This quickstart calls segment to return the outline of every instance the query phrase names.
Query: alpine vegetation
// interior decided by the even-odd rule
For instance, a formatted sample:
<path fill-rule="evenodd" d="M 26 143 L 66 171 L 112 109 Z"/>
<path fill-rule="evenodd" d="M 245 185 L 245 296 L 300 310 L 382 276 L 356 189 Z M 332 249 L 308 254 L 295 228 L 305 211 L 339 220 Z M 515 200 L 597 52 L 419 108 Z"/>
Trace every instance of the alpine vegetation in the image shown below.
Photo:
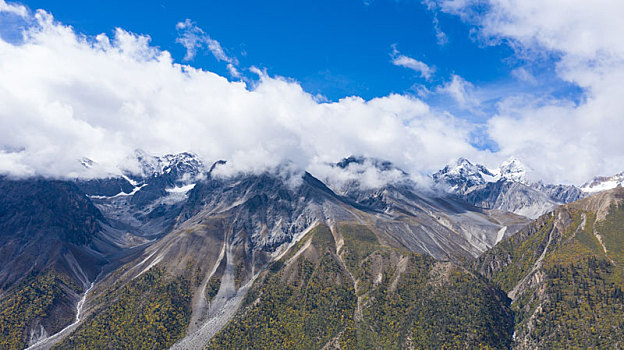
<path fill-rule="evenodd" d="M 624 106 L 620 87 L 624 76 L 624 6 L 621 1 L 577 2 L 482 0 L 260 2 L 234 0 L 227 2 L 49 2 L 41 10 L 37 1 L 0 2 L 0 349 L 483 349 L 624 348 L 624 137 Z"/>

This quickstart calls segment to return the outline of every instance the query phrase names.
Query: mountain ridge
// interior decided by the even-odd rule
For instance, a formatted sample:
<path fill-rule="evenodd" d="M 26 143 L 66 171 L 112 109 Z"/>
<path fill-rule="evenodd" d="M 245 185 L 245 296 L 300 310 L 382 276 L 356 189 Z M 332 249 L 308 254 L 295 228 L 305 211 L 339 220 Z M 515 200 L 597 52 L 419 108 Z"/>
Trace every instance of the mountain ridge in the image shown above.
<path fill-rule="evenodd" d="M 472 267 L 502 287 L 513 300 L 512 307 L 516 313 L 516 339 L 514 347 L 519 349 L 540 348 L 580 347 L 617 348 L 623 346 L 618 335 L 624 330 L 624 323 L 618 321 L 624 302 L 624 272 L 621 267 L 624 262 L 622 232 L 624 225 L 624 212 L 621 205 L 624 200 L 624 189 L 616 188 L 560 207 L 551 213 L 546 214 L 515 235 L 503 241 L 480 257 Z"/>
<path fill-rule="evenodd" d="M 388 162 L 352 156 L 334 165 L 336 171 L 349 172 L 342 183 L 318 179 L 311 174 L 278 167 L 261 173 L 242 173 L 226 176 L 220 175 L 224 160 L 207 167 L 192 154 L 142 158 L 149 172 L 129 173 L 113 178 L 57 182 L 87 204 L 95 218 L 87 250 L 96 252 L 103 260 L 97 271 L 79 281 L 64 300 L 64 311 L 12 328 L 14 344 L 38 344 L 32 349 L 136 346 L 192 348 L 222 344 L 224 334 L 233 334 L 233 322 L 249 322 L 246 312 L 265 314 L 254 307 L 256 300 L 264 300 L 258 292 L 279 282 L 291 286 L 282 291 L 294 299 L 302 286 L 311 287 L 309 276 L 293 270 L 293 266 L 305 266 L 334 281 L 324 286 L 345 297 L 344 321 L 336 321 L 334 331 L 315 331 L 324 346 L 424 346 L 441 346 L 430 334 L 438 326 L 462 336 L 444 340 L 459 347 L 483 345 L 508 347 L 511 341 L 511 310 L 505 292 L 512 297 L 515 312 L 525 312 L 518 304 L 539 269 L 522 276 L 525 282 L 509 287 L 477 263 L 509 242 L 541 229 L 522 229 L 530 220 L 504 210 L 483 208 L 499 206 L 502 199 L 521 204 L 527 190 L 535 203 L 547 203 L 555 196 L 571 199 L 576 194 L 565 186 L 534 184 L 505 179 L 484 167 L 472 166 L 478 171 L 490 171 L 475 182 L 480 191 L 470 190 L 463 195 L 423 190 L 408 174 Z M 65 275 L 39 273 L 18 288 L 29 293 L 44 284 L 61 291 L 74 283 Z M 398 306 L 387 295 L 413 302 L 414 294 L 431 301 L 431 305 L 444 305 L 450 313 L 435 314 L 434 309 Z M 460 297 L 455 292 L 462 291 L 479 305 L 490 305 L 492 309 L 478 311 L 489 317 L 469 319 L 466 311 L 478 305 L 459 306 L 447 303 Z M 413 316 L 393 331 L 377 321 L 386 313 L 401 310 Z M 597 217 L 608 217 L 611 206 L 601 204 L 608 191 L 582 200 L 592 204 Z M 407 294 L 396 291 L 406 268 L 411 277 L 434 291 L 404 285 Z M 457 328 L 463 322 L 475 322 L 478 336 L 472 337 Z M 523 180 L 518 161 L 507 163 L 511 179 Z M 530 226 L 548 227 L 549 216 L 541 217 Z M 368 166 L 373 165 L 376 178 L 366 184 L 359 176 L 371 176 Z M 57 337 L 50 336 L 72 321 L 70 328 Z M 274 340 L 288 341 L 294 334 L 277 336 Z M 487 335 L 485 329 L 495 327 L 496 335 Z M 466 179 L 475 173 L 456 171 Z M 464 266 L 474 266 L 484 277 Z M 286 321 L 287 315 L 278 310 L 277 315 Z M 0 303 L 10 300 L 0 293 Z M 18 190 L 28 189 L 12 182 Z M 101 335 L 102 327 L 112 331 Z M 306 344 L 320 344 L 309 338 Z M 461 163 L 471 165 L 465 158 Z"/>
<path fill-rule="evenodd" d="M 534 219 L 560 205 L 578 200 L 588 195 L 574 185 L 555 185 L 529 181 L 529 169 L 516 158 L 512 157 L 493 170 L 481 165 L 472 163 L 465 158 L 461 158 L 445 167 L 432 175 L 435 184 L 444 190 L 454 194 L 466 201 L 476 206 L 491 209 L 498 209 L 508 211 Z"/>

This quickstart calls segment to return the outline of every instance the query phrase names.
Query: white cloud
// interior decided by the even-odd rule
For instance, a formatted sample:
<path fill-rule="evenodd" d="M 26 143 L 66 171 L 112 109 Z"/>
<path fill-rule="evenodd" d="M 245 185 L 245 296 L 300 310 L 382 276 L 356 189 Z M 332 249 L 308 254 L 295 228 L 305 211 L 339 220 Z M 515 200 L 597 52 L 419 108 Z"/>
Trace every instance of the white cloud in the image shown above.
<path fill-rule="evenodd" d="M 400 54 L 394 45 L 393 50 L 391 55 L 392 59 L 392 64 L 406 68 L 410 69 L 420 74 L 420 76 L 428 80 L 430 79 L 435 70 L 423 62 L 417 60 L 413 58 Z"/>
<path fill-rule="evenodd" d="M 524 96 L 511 96 L 501 102 L 497 113 L 488 123 L 490 137 L 498 143 L 502 153 L 518 155 L 549 180 L 581 183 L 598 173 L 607 175 L 624 170 L 624 101 L 621 97 L 624 78 L 624 23 L 621 18 L 624 11 L 624 2 L 619 0 L 584 1 L 580 0 L 442 0 L 436 2 L 438 9 L 456 15 L 477 28 L 479 39 L 488 44 L 509 43 L 516 51 L 516 55 L 530 65 L 534 62 L 539 65 L 552 60 L 557 76 L 563 81 L 584 89 L 579 102 L 566 97 Z M 520 79 L 531 80 L 528 71 L 516 70 L 514 74 Z"/>
<path fill-rule="evenodd" d="M 448 38 L 446 34 L 441 30 L 439 21 L 437 13 L 437 3 L 432 0 L 422 0 L 422 4 L 426 6 L 428 10 L 433 12 L 433 21 L 434 30 L 436 35 L 437 43 L 438 45 L 443 46 L 448 43 Z"/>
<path fill-rule="evenodd" d="M 184 59 L 187 61 L 193 60 L 196 55 L 198 49 L 207 48 L 218 61 L 222 61 L 227 63 L 227 69 L 233 77 L 240 77 L 237 67 L 239 61 L 235 58 L 227 55 L 219 42 L 213 39 L 194 23 L 189 19 L 187 19 L 183 22 L 177 23 L 176 27 L 179 35 L 176 41 L 186 48 L 187 51 Z"/>
<path fill-rule="evenodd" d="M 250 86 L 243 82 L 231 82 L 217 74 L 173 62 L 169 53 L 149 45 L 151 38 L 117 29 L 112 36 L 86 37 L 58 23 L 44 11 L 32 13 L 0 0 L 0 11 L 30 18 L 23 40 L 17 44 L 0 39 L 0 172 L 19 175 L 78 176 L 102 176 L 116 171 L 134 149 L 141 148 L 154 153 L 193 151 L 208 162 L 226 158 L 229 162 L 224 171 L 259 171 L 291 160 L 294 167 L 328 174 L 325 164 L 353 154 L 388 159 L 407 172 L 432 171 L 460 155 L 488 164 L 514 154 L 548 181 L 580 183 L 597 174 L 609 175 L 624 170 L 624 101 L 621 97 L 621 83 L 624 79 L 624 25 L 616 15 L 622 12 L 620 2 L 538 1 L 491 0 L 487 12 L 474 11 L 475 0 L 441 1 L 438 8 L 457 14 L 477 27 L 482 39 L 490 43 L 509 41 L 523 58 L 548 57 L 554 60 L 559 78 L 584 89 L 580 101 L 527 94 L 503 98 L 487 125 L 488 134 L 501 150 L 497 153 L 476 150 L 471 144 L 471 135 L 479 126 L 456 118 L 444 111 L 437 112 L 416 97 L 396 94 L 367 100 L 351 96 L 336 102 L 327 102 L 304 91 L 297 82 L 252 69 L 260 78 Z M 230 58 L 220 45 L 189 21 L 179 23 L 180 41 L 191 56 L 204 47 L 238 73 L 236 58 Z M 454 75 L 451 80 L 434 91 L 448 95 L 469 111 L 479 109 L 480 100 L 474 97 L 480 88 Z M 415 70 L 424 78 L 431 79 L 433 68 L 394 50 L 393 63 Z M 78 161 L 85 156 L 97 162 L 97 166 L 86 171 Z M 387 177 L 366 173 L 371 183 Z M 531 79 L 519 69 L 514 73 L 520 79 Z M 530 73 L 531 60 L 526 61 L 525 73 Z"/>
<path fill-rule="evenodd" d="M 532 84 L 536 84 L 537 83 L 537 79 L 535 78 L 531 72 L 524 67 L 519 67 L 512 70 L 512 76 L 513 76 L 520 81 L 525 82 Z"/>
<path fill-rule="evenodd" d="M 26 7 L 18 4 L 7 4 L 4 0 L 0 0 L 0 13 L 5 12 L 3 13 L 8 13 L 16 15 L 21 17 L 25 17 L 28 15 L 28 11 Z"/>
<path fill-rule="evenodd" d="M 311 170 L 324 181 L 331 188 L 338 193 L 344 194 L 349 190 L 353 190 L 357 188 L 365 190 L 378 188 L 385 184 L 392 183 L 398 183 L 410 179 L 410 177 L 397 168 L 384 168 L 376 166 L 379 160 L 373 159 L 364 159 L 359 162 L 353 162 L 344 167 L 333 166 L 328 164 L 315 164 Z M 414 178 L 418 183 L 422 183 L 423 179 L 418 178 Z"/>
<path fill-rule="evenodd" d="M 134 149 L 141 148 L 155 154 L 186 151 L 195 152 L 207 162 L 228 159 L 227 171 L 258 171 L 290 161 L 298 169 L 311 169 L 352 154 L 388 159 L 407 171 L 414 172 L 435 170 L 450 159 L 463 155 L 472 156 L 478 153 L 470 143 L 471 125 L 444 113 L 437 114 L 418 98 L 395 94 L 369 100 L 351 96 L 336 102 L 321 102 L 317 97 L 305 92 L 296 81 L 273 76 L 255 68 L 259 80 L 250 87 L 245 82 L 232 82 L 214 73 L 175 63 L 169 53 L 150 46 L 148 37 L 117 29 L 112 36 L 101 34 L 92 39 L 74 32 L 72 28 L 58 23 L 47 13 L 38 11 L 22 42 L 17 44 L 0 40 L 0 158 L 0 172 L 22 175 L 38 174 L 49 176 L 102 176 L 119 171 L 118 167 Z M 87 171 L 79 162 L 85 156 L 98 164 Z"/>
<path fill-rule="evenodd" d="M 446 94 L 450 96 L 457 103 L 460 108 L 465 109 L 471 109 L 475 107 L 479 102 L 471 93 L 474 87 L 472 84 L 461 77 L 457 75 L 453 74 L 451 80 L 440 86 L 436 88 L 436 92 Z"/>
<path fill-rule="evenodd" d="M 448 42 L 448 38 L 446 34 L 441 30 L 439 22 L 437 15 L 434 15 L 433 21 L 437 42 L 438 45 L 443 46 L 447 44 Z"/>

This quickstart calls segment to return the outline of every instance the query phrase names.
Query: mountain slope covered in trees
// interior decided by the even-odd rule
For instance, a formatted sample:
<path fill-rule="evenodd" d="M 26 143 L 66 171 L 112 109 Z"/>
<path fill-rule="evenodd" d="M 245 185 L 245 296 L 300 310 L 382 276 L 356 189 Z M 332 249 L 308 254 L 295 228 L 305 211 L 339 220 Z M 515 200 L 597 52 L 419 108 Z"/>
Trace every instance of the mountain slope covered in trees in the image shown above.
<path fill-rule="evenodd" d="M 514 346 L 521 349 L 544 348 L 622 348 L 624 343 L 621 337 L 624 332 L 624 321 L 621 316 L 624 312 L 624 189 L 618 188 L 558 208 L 554 211 L 541 217 L 527 228 L 502 242 L 479 258 L 474 267 L 504 289 L 513 300 L 512 307 L 516 313 L 515 340 Z"/>
<path fill-rule="evenodd" d="M 235 348 L 239 349 L 254 348 L 263 349 L 286 348 L 301 349 L 314 348 L 369 349 L 440 348 L 506 348 L 509 344 L 513 327 L 513 316 L 504 293 L 478 276 L 449 262 L 439 262 L 430 257 L 392 248 L 381 243 L 376 235 L 365 227 L 354 223 L 344 223 L 331 228 L 323 223 L 313 229 L 291 250 L 262 274 L 245 299 L 239 313 L 208 345 L 207 349 Z"/>
<path fill-rule="evenodd" d="M 478 208 L 453 196 L 422 191 L 408 179 L 371 189 L 354 180 L 333 189 L 308 173 L 289 173 L 285 167 L 258 174 L 242 174 L 226 177 L 211 173 L 227 163 L 217 162 L 208 171 L 189 154 L 144 160 L 143 174 L 104 179 L 71 181 L 0 178 L 0 260 L 0 330 L 0 348 L 67 349 L 117 348 L 183 349 L 252 348 L 360 349 L 365 348 L 518 348 L 621 347 L 623 301 L 624 231 L 623 189 L 611 190 L 558 208 L 515 233 L 529 221 L 524 217 L 503 211 Z M 385 162 L 378 170 L 404 174 Z M 355 157 L 343 166 L 363 166 Z"/>

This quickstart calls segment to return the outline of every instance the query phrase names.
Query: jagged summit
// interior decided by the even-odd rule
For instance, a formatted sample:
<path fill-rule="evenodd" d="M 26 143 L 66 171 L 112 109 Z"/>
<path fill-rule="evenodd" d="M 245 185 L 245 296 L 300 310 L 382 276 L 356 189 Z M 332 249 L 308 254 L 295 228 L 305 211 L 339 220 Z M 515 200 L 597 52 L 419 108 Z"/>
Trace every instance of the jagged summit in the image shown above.
<path fill-rule="evenodd" d="M 479 207 L 491 209 L 496 209 L 508 211 L 531 218 L 535 218 L 563 203 L 568 203 L 579 199 L 584 196 L 583 192 L 575 186 L 543 184 L 542 182 L 532 182 L 528 180 L 531 169 L 515 157 L 511 157 L 494 170 L 479 164 L 474 164 L 464 158 L 460 158 L 432 175 L 435 184 L 451 193 L 459 196 L 468 202 Z"/>
<path fill-rule="evenodd" d="M 140 174 L 144 177 L 155 177 L 160 175 L 173 173 L 175 175 L 182 175 L 187 174 L 191 176 L 196 176 L 204 170 L 204 165 L 201 159 L 196 155 L 189 152 L 185 152 L 174 154 L 167 154 L 160 157 L 152 155 L 142 150 L 138 149 L 132 154 L 140 166 Z"/>
<path fill-rule="evenodd" d="M 498 169 L 498 175 L 500 179 L 504 179 L 517 182 L 526 183 L 528 182 L 527 178 L 528 168 L 526 165 L 516 158 L 512 156 L 507 160 L 500 165 Z"/>
<path fill-rule="evenodd" d="M 500 166 L 494 169 L 490 169 L 483 165 L 471 163 L 468 159 L 461 157 L 447 165 L 441 170 L 432 175 L 434 180 L 439 183 L 443 182 L 449 185 L 453 191 L 466 192 L 477 186 L 490 182 L 496 182 L 502 180 L 513 181 L 523 183 L 528 183 L 527 177 L 528 167 L 518 159 L 512 156 L 507 160 L 500 164 Z"/>
<path fill-rule="evenodd" d="M 435 182 L 449 185 L 452 191 L 461 193 L 465 193 L 476 186 L 479 186 L 496 179 L 496 174 L 483 165 L 478 164 L 474 164 L 465 158 L 459 158 L 454 162 L 450 163 L 441 170 L 432 175 Z"/>

